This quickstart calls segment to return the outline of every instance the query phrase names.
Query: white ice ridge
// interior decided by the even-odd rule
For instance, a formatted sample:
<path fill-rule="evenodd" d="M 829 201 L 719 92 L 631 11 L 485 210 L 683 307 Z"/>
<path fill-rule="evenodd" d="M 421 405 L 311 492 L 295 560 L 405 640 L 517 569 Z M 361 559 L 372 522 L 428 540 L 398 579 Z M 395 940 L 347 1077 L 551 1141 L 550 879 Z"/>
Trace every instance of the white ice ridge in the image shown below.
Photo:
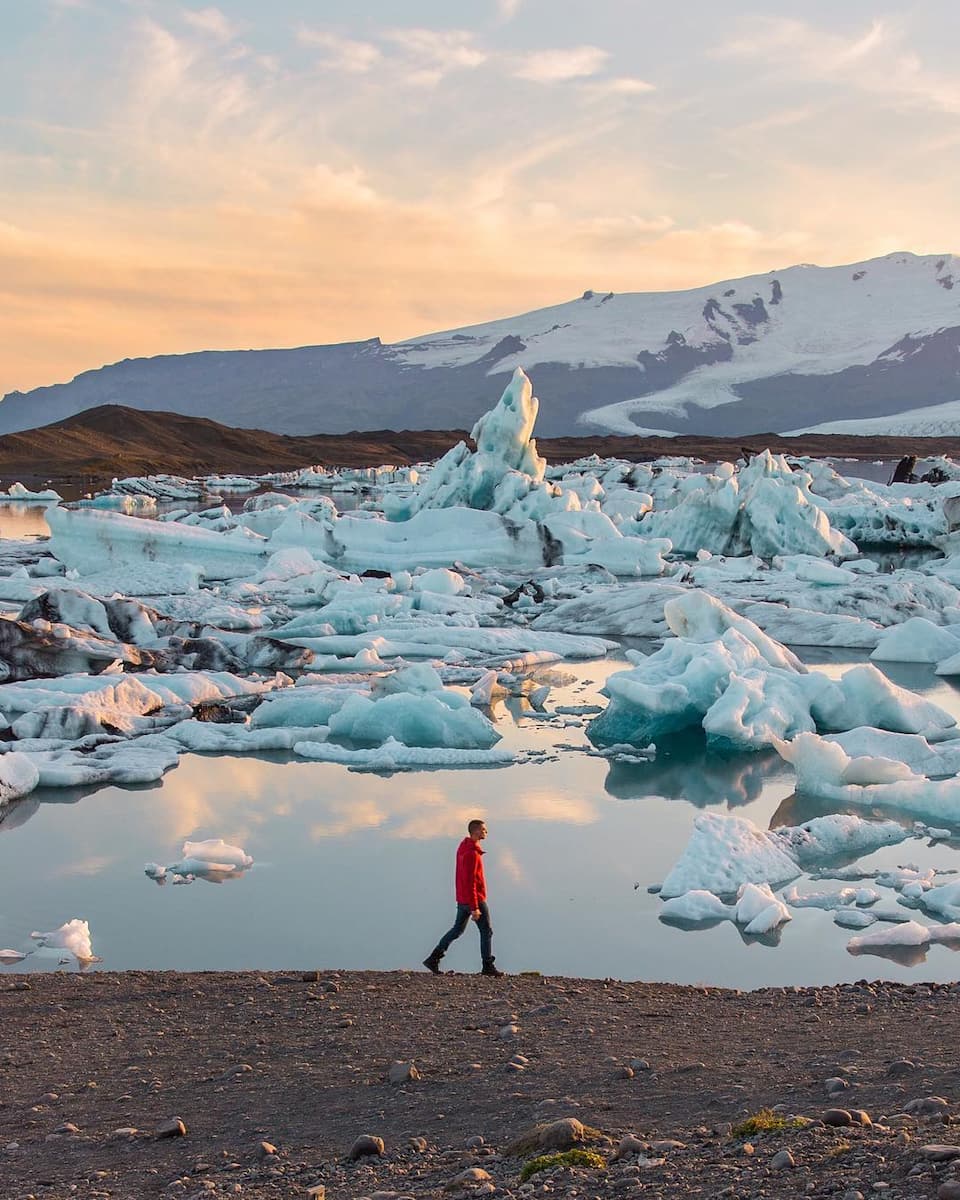
<path fill-rule="evenodd" d="M 792 646 L 833 646 L 873 650 L 889 626 L 893 635 L 907 610 L 952 636 L 960 620 L 960 590 L 946 578 L 902 569 L 892 574 L 880 573 L 875 562 L 862 559 L 840 568 L 823 559 L 797 555 L 775 557 L 769 564 L 751 556 L 730 558 L 704 552 L 668 582 L 658 580 L 623 583 L 601 580 L 585 585 L 576 596 L 558 602 L 548 596 L 539 607 L 533 628 L 614 637 L 664 637 L 668 632 L 663 616 L 663 603 L 692 585 L 702 588 L 750 620 L 776 640 Z M 906 654 L 927 655 L 926 643 L 898 638 L 894 644 Z"/>
<path fill-rule="evenodd" d="M 146 864 L 145 875 L 162 884 L 171 876 L 175 883 L 188 884 L 199 878 L 208 882 L 219 883 L 240 877 L 253 866 L 253 858 L 244 850 L 221 839 L 209 839 L 196 842 L 186 841 L 183 846 L 181 859 L 165 867 L 155 863 Z"/>
<path fill-rule="evenodd" d="M 891 683 L 877 668 L 866 664 L 850 668 L 837 682 L 818 672 L 808 671 L 788 649 L 767 636 L 754 624 L 702 591 L 688 591 L 665 602 L 664 619 L 675 636 L 647 658 L 632 651 L 633 668 L 610 676 L 604 688 L 611 700 L 606 710 L 589 726 L 589 737 L 597 746 L 625 742 L 640 746 L 690 727 L 701 727 L 712 742 L 725 748 L 756 749 L 818 730 L 841 731 L 863 725 L 939 738 L 951 736 L 956 721 L 944 710 Z"/>
<path fill-rule="evenodd" d="M 678 553 L 692 555 L 703 549 L 713 553 L 738 555 L 752 553 L 766 559 L 782 554 L 837 555 L 850 558 L 858 552 L 854 543 L 833 526 L 811 490 L 812 478 L 807 472 L 793 470 L 785 457 L 765 451 L 755 456 L 737 475 L 732 464 L 724 462 L 714 474 L 696 477 L 672 510 L 647 513 L 641 525 L 643 533 L 669 539 Z"/>

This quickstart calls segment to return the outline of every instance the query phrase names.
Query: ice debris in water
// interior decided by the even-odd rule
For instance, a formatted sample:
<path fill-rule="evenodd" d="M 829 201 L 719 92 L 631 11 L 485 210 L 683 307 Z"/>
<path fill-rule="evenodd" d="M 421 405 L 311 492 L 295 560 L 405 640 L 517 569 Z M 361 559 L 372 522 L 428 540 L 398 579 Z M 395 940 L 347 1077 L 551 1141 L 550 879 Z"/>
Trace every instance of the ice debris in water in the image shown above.
<path fill-rule="evenodd" d="M 29 936 L 38 943 L 38 949 L 65 950 L 74 955 L 80 964 L 99 961 L 93 952 L 90 931 L 87 921 L 75 918 L 61 925 L 58 929 L 48 932 L 34 932 Z"/>
<path fill-rule="evenodd" d="M 665 900 L 659 914 L 661 921 L 680 920 L 694 922 L 706 922 L 720 920 L 731 920 L 744 927 L 744 932 L 751 935 L 768 934 L 792 918 L 786 905 L 774 895 L 769 885 L 748 883 L 739 887 L 736 904 L 728 905 L 710 891 L 702 889 L 692 890 L 681 896 Z"/>
<path fill-rule="evenodd" d="M 590 725 L 589 736 L 596 745 L 631 742 L 639 745 L 693 727 L 701 727 L 713 743 L 724 749 L 757 749 L 786 742 L 795 746 L 797 737 L 820 730 L 839 731 L 866 724 L 904 733 L 943 737 L 957 722 L 939 707 L 891 683 L 877 668 L 866 664 L 851 668 L 836 682 L 820 672 L 808 671 L 792 652 L 763 633 L 758 626 L 702 591 L 689 591 L 665 601 L 664 620 L 675 636 L 649 657 L 634 656 L 634 669 L 612 674 L 604 687 L 611 700 L 606 710 Z"/>
<path fill-rule="evenodd" d="M 173 877 L 173 882 L 185 884 L 193 882 L 197 877 L 216 884 L 240 877 L 253 866 L 253 858 L 241 848 L 230 844 L 221 839 L 209 839 L 196 842 L 186 841 L 183 846 L 182 859 L 165 867 L 155 863 L 148 863 L 145 867 L 145 875 L 162 885 L 168 877 Z"/>

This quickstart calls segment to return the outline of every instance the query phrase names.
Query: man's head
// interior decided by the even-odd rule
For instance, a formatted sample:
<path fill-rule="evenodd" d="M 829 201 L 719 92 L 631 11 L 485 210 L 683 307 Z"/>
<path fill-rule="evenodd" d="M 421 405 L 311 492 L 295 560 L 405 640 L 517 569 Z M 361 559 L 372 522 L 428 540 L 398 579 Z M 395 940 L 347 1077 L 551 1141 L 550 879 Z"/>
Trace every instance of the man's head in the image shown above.
<path fill-rule="evenodd" d="M 468 824 L 468 834 L 476 843 L 484 839 L 487 835 L 487 828 L 485 822 L 481 819 L 473 819 Z"/>

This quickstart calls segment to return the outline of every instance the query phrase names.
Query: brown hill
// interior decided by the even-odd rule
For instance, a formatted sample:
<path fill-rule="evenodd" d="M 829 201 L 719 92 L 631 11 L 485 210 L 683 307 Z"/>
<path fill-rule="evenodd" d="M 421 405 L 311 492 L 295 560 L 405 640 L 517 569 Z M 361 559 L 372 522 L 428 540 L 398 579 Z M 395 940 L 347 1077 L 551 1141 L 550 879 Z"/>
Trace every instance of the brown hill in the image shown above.
<path fill-rule="evenodd" d="M 188 476 L 219 472 L 251 474 L 315 465 L 363 467 L 389 463 L 405 465 L 438 457 L 454 443 L 469 436 L 463 431 L 367 431 L 360 433 L 298 437 L 224 426 L 208 419 L 108 405 L 89 410 L 57 423 L 0 437 L 0 480 L 9 481 L 66 483 L 86 487 L 102 486 L 114 477 L 164 472 Z M 709 460 L 736 457 L 743 444 L 794 454 L 833 455 L 840 457 L 891 459 L 911 452 L 919 456 L 960 453 L 960 438 L 920 439 L 818 435 L 788 438 L 772 434 L 757 434 L 747 438 L 680 437 L 672 438 L 593 436 L 539 439 L 538 446 L 550 462 L 563 462 L 591 454 L 643 461 L 662 455 L 696 455 Z"/>

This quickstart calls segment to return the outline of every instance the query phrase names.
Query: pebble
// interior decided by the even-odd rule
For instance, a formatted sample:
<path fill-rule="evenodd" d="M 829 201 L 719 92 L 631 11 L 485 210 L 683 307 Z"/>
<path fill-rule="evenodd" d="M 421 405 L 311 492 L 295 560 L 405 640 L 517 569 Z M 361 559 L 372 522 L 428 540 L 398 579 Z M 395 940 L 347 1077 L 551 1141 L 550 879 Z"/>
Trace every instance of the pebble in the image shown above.
<path fill-rule="evenodd" d="M 325 1200 L 325 1184 L 316 1184 L 307 1188 L 305 1195 L 314 1200 Z"/>
<path fill-rule="evenodd" d="M 611 1161 L 615 1162 L 632 1154 L 638 1154 L 645 1153 L 648 1148 L 648 1144 L 641 1139 L 632 1134 L 627 1134 L 621 1138 L 612 1156 Z"/>
<path fill-rule="evenodd" d="M 918 1153 L 928 1161 L 941 1162 L 951 1161 L 960 1157 L 960 1146 L 943 1144 L 928 1144 L 919 1148 Z"/>
<path fill-rule="evenodd" d="M 409 1143 L 412 1149 L 419 1153 L 423 1153 L 427 1150 L 428 1144 L 426 1137 L 414 1136 L 409 1139 Z"/>
<path fill-rule="evenodd" d="M 950 1106 L 949 1101 L 942 1097 L 936 1095 L 924 1097 L 915 1098 L 904 1105 L 904 1112 L 911 1115 L 920 1116 L 925 1116 L 941 1114 Z"/>
<path fill-rule="evenodd" d="M 828 1095 L 832 1095 L 847 1090 L 850 1086 L 848 1081 L 841 1077 L 832 1077 L 824 1081 L 824 1088 Z"/>
<path fill-rule="evenodd" d="M 906 1059 L 901 1059 L 891 1063 L 887 1071 L 887 1075 L 891 1077 L 898 1077 L 913 1073 L 917 1070 L 917 1066 L 913 1061 Z"/>
<path fill-rule="evenodd" d="M 469 1167 L 458 1174 L 445 1185 L 446 1189 L 450 1190 L 463 1187 L 470 1187 L 487 1182 L 492 1178 L 488 1172 L 478 1167 Z"/>
<path fill-rule="evenodd" d="M 960 1181 L 953 1180 L 942 1183 L 938 1189 L 937 1194 L 938 1200 L 960 1200 Z"/>
<path fill-rule="evenodd" d="M 391 1063 L 388 1069 L 388 1081 L 392 1084 L 398 1084 L 421 1079 L 421 1074 L 412 1061 L 397 1061 Z"/>
<path fill-rule="evenodd" d="M 257 1144 L 256 1152 L 261 1159 L 275 1157 L 278 1153 L 277 1147 L 273 1144 L 267 1141 L 262 1141 Z"/>
<path fill-rule="evenodd" d="M 154 1131 L 154 1136 L 158 1139 L 186 1136 L 187 1132 L 187 1127 L 180 1117 L 172 1117 L 157 1127 Z"/>
<path fill-rule="evenodd" d="M 791 1152 L 787 1149 L 783 1149 L 774 1154 L 770 1160 L 769 1165 L 772 1170 L 779 1170 L 790 1169 L 796 1166 L 795 1160 Z"/>
<path fill-rule="evenodd" d="M 385 1145 L 383 1139 L 375 1135 L 364 1134 L 357 1137 L 348 1153 L 348 1158 L 352 1161 L 367 1157 L 384 1155 Z"/>
<path fill-rule="evenodd" d="M 825 1125 L 839 1127 L 848 1126 L 854 1123 L 852 1115 L 848 1110 L 839 1108 L 832 1108 L 825 1111 L 822 1115 L 822 1120 Z"/>

